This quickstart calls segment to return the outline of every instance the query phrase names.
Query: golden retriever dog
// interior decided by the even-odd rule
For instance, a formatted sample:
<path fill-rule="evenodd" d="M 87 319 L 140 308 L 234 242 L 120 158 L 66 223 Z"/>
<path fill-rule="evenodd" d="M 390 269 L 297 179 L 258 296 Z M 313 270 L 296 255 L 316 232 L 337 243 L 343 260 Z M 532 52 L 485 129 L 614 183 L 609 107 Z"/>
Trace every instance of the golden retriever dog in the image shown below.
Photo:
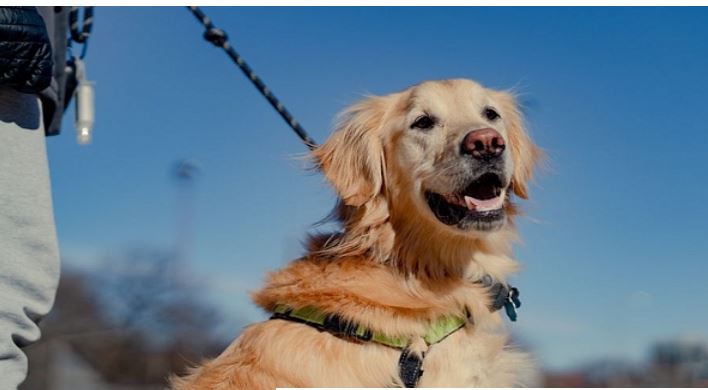
<path fill-rule="evenodd" d="M 456 79 L 424 82 L 397 93 L 366 98 L 344 112 L 333 135 L 312 153 L 315 163 L 335 189 L 340 200 L 332 215 L 341 222 L 341 232 L 311 237 L 307 254 L 280 270 L 270 273 L 264 287 L 252 295 L 255 302 L 274 317 L 248 327 L 220 356 L 197 367 L 184 377 L 172 379 L 172 389 L 230 389 L 269 390 L 279 387 L 505 387 L 533 385 L 536 371 L 529 355 L 509 347 L 503 312 L 513 317 L 518 304 L 517 291 L 506 284 L 507 278 L 519 268 L 510 250 L 515 237 L 512 219 L 519 213 L 513 197 L 526 199 L 533 168 L 540 153 L 525 130 L 513 95 L 485 88 L 472 80 Z"/>

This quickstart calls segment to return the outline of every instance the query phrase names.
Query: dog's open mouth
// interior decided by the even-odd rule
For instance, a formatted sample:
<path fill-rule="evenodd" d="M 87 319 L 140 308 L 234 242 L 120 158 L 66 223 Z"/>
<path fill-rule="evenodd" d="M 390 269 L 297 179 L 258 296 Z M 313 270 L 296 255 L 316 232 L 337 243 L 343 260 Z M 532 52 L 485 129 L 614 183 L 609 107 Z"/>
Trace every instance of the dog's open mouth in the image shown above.
<path fill-rule="evenodd" d="M 502 179 L 495 173 L 486 173 L 472 182 L 460 192 L 448 194 L 440 194 L 429 191 L 425 192 L 426 199 L 430 208 L 438 219 L 446 225 L 455 225 L 465 229 L 473 227 L 479 230 L 490 230 L 500 225 L 504 217 L 504 204 L 506 196 L 506 188 L 502 183 Z"/>

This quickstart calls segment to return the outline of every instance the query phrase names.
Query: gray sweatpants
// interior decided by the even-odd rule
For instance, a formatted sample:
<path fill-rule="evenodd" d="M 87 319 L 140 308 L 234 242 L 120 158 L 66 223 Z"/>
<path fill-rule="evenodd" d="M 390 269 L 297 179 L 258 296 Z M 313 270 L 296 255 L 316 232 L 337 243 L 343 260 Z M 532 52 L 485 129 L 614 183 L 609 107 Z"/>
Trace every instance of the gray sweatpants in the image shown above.
<path fill-rule="evenodd" d="M 38 340 L 41 335 L 37 323 L 49 310 L 53 303 L 59 275 L 59 256 L 53 217 L 48 166 L 40 103 L 35 95 L 23 94 L 9 88 L 0 87 L 0 390 L 15 389 L 27 376 L 27 358 L 20 349 Z"/>

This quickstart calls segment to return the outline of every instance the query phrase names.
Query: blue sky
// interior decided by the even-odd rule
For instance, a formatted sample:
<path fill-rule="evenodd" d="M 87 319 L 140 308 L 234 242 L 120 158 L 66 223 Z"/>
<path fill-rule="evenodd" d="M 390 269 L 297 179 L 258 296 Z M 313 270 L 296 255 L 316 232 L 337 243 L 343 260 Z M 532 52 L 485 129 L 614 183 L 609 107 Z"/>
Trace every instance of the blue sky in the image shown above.
<path fill-rule="evenodd" d="M 638 361 L 655 340 L 706 334 L 708 285 L 707 224 L 708 131 L 705 93 L 708 89 L 708 10 L 701 8 L 205 8 L 216 24 L 226 30 L 235 46 L 303 125 L 321 142 L 329 133 L 333 116 L 364 93 L 386 94 L 426 79 L 468 77 L 494 88 L 516 88 L 528 104 L 527 115 L 533 137 L 549 154 L 549 168 L 540 175 L 519 227 L 525 242 L 515 249 L 525 271 L 514 279 L 525 299 L 519 323 L 510 326 L 548 368 L 564 369 L 592 359 L 615 357 Z M 201 39 L 202 28 L 184 8 L 99 8 L 87 56 L 87 73 L 97 87 L 97 118 L 94 145 L 82 147 L 75 145 L 71 113 L 65 118 L 63 134 L 48 140 L 57 225 L 65 263 L 86 266 L 96 265 L 102 254 L 142 243 L 170 248 L 175 242 L 176 188 L 168 173 L 176 159 L 193 157 L 203 168 L 195 189 L 194 244 L 190 268 L 207 283 L 214 302 L 232 318 L 263 319 L 263 315 L 248 302 L 247 291 L 257 287 L 265 273 L 298 256 L 305 232 L 331 209 L 335 197 L 319 175 L 306 172 L 296 157 L 306 149 L 223 53 Z"/>

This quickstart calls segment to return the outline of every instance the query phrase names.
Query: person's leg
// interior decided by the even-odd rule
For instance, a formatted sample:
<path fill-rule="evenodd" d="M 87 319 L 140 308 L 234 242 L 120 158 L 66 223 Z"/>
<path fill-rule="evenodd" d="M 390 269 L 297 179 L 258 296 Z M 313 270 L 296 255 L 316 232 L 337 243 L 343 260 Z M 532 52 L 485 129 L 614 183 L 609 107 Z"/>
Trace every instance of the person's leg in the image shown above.
<path fill-rule="evenodd" d="M 40 333 L 37 323 L 50 309 L 53 303 L 59 276 L 59 256 L 53 217 L 48 165 L 40 105 L 36 95 L 23 94 L 9 88 L 0 87 L 0 389 L 15 389 L 27 376 L 27 358 L 20 349 L 39 339 Z"/>

